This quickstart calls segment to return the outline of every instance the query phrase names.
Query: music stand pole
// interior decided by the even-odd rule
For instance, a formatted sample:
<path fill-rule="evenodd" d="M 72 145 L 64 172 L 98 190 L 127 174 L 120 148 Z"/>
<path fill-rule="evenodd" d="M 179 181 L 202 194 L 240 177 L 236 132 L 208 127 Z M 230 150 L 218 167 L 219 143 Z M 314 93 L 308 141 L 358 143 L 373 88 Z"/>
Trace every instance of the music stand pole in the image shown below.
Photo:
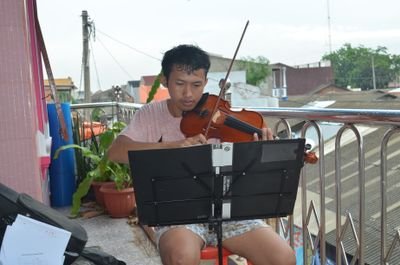
<path fill-rule="evenodd" d="M 222 252 L 223 254 L 222 245 L 222 210 L 223 182 L 223 176 L 220 174 L 218 174 L 219 170 L 219 167 L 216 167 L 216 175 L 214 184 L 215 190 L 214 197 L 215 195 L 214 202 L 215 207 L 214 216 L 214 220 L 213 227 L 215 232 L 216 230 L 217 237 L 218 259 L 218 264 L 221 265 L 223 264 L 223 257 Z"/>

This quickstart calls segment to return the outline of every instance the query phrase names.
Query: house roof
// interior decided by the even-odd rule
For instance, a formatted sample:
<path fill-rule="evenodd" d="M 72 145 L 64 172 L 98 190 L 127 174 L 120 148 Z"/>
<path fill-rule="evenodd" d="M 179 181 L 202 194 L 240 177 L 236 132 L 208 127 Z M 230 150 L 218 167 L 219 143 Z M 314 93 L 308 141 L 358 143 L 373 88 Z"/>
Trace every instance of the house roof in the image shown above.
<path fill-rule="evenodd" d="M 58 78 L 54 79 L 57 89 L 77 89 L 77 88 L 72 80 L 71 76 L 66 78 Z M 44 86 L 50 87 L 49 86 L 49 80 L 47 79 L 45 80 L 44 81 Z"/>
<path fill-rule="evenodd" d="M 400 98 L 383 90 L 370 90 L 366 91 L 351 91 L 335 92 L 323 94 L 319 94 L 317 93 L 310 95 L 289 96 L 287 101 L 280 101 L 280 107 L 300 107 L 305 105 L 310 102 L 317 101 L 323 101 L 332 100 L 336 102 L 329 106 L 329 108 L 359 109 L 400 109 Z"/>
<path fill-rule="evenodd" d="M 341 91 L 343 92 L 347 92 L 351 91 L 350 89 L 337 86 L 334 84 L 323 84 L 317 87 L 313 90 L 309 92 L 308 91 L 308 95 L 310 95 L 322 92 L 324 90 L 329 89 L 333 90 L 333 89 L 337 91 L 337 92 Z"/>
<path fill-rule="evenodd" d="M 110 88 L 110 89 L 103 91 L 100 90 L 93 94 L 91 98 L 92 102 L 100 102 L 115 101 L 115 96 L 113 88 Z M 134 100 L 132 96 L 122 87 L 121 94 L 121 101 L 124 102 L 134 102 Z"/>
<path fill-rule="evenodd" d="M 142 76 L 141 79 L 141 85 L 150 86 L 150 87 L 152 86 L 154 82 L 157 77 L 157 75 L 153 75 L 149 76 Z"/>
<path fill-rule="evenodd" d="M 289 96 L 287 100 L 279 102 L 279 106 L 285 108 L 300 108 L 310 104 L 311 103 L 315 103 L 327 101 L 334 101 L 326 108 L 347 109 L 400 109 L 400 97 L 397 97 L 384 91 L 374 90 L 370 90 L 366 91 L 354 91 L 335 92 L 324 94 L 303 95 L 295 96 Z M 293 130 L 295 126 L 302 126 L 304 120 L 298 119 L 288 119 L 288 121 Z M 273 128 L 278 121 L 276 118 L 272 118 L 264 117 L 269 127 Z M 283 127 L 279 128 L 283 130 L 278 131 L 279 136 L 284 135 L 286 133 Z"/>

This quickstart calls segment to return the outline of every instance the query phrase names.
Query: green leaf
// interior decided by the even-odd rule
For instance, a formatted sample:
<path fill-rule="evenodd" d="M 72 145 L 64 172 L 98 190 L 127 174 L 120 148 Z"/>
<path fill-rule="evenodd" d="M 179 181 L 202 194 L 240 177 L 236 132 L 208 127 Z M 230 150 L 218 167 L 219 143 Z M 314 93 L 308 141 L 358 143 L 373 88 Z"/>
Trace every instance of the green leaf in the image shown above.
<path fill-rule="evenodd" d="M 71 210 L 71 216 L 76 217 L 78 216 L 81 205 L 82 198 L 88 194 L 91 184 L 94 180 L 99 181 L 106 181 L 113 180 L 116 184 L 118 190 L 132 185 L 132 182 L 128 165 L 116 163 L 108 159 L 106 153 L 113 141 L 117 136 L 127 125 L 123 122 L 114 122 L 112 127 L 107 129 L 103 134 L 98 137 L 94 137 L 86 143 L 88 147 L 75 144 L 64 145 L 57 149 L 53 159 L 57 159 L 62 151 L 72 148 L 80 151 L 79 156 L 88 166 L 86 176 L 81 181 L 73 195 L 73 198 Z"/>
<path fill-rule="evenodd" d="M 82 147 L 76 144 L 68 144 L 70 145 L 65 145 L 58 148 L 55 153 L 53 159 L 57 159 L 59 155 L 60 152 L 67 149 L 74 148 L 82 149 L 82 151 L 84 147 Z"/>
<path fill-rule="evenodd" d="M 96 162 L 100 161 L 100 157 L 92 152 L 91 150 L 85 147 L 75 144 L 70 144 L 68 145 L 62 146 L 57 149 L 55 153 L 53 158 L 56 159 L 58 158 L 61 151 L 72 148 L 79 149 L 82 151 L 82 155 L 95 161 Z"/>
<path fill-rule="evenodd" d="M 160 72 L 157 76 L 152 86 L 147 99 L 146 101 L 147 103 L 151 102 L 154 98 L 155 95 L 157 91 L 160 86 L 160 82 L 162 74 L 162 72 Z"/>
<path fill-rule="evenodd" d="M 93 180 L 93 178 L 89 173 L 86 178 L 82 180 L 77 189 L 73 195 L 71 211 L 71 216 L 74 217 L 78 217 L 80 208 L 81 206 L 81 201 L 83 197 L 87 194 L 90 188 L 90 186 Z"/>

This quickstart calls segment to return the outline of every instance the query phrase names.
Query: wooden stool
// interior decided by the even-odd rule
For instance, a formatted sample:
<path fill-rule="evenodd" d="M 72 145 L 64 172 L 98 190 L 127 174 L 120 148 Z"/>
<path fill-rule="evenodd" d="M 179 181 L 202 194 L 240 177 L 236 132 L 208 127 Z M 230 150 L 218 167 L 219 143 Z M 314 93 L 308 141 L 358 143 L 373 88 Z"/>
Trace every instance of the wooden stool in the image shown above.
<path fill-rule="evenodd" d="M 216 261 L 213 263 L 216 265 L 218 265 L 218 248 L 216 247 L 208 246 L 202 250 L 201 253 L 201 259 L 204 260 L 212 260 Z M 228 249 L 223 248 L 223 254 L 222 252 L 223 260 L 222 265 L 228 265 L 228 257 L 234 254 L 227 250 Z M 247 265 L 252 265 L 252 263 L 248 261 L 247 260 Z"/>

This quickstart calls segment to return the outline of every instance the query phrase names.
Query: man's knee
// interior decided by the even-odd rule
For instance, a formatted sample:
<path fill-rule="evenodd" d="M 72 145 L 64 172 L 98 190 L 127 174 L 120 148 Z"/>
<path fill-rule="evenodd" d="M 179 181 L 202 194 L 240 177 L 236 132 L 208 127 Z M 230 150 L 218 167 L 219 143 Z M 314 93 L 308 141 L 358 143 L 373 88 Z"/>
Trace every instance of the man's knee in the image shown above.
<path fill-rule="evenodd" d="M 279 255 L 279 257 L 277 261 L 273 264 L 280 265 L 296 265 L 296 259 L 295 252 L 291 249 L 285 252 L 287 253 L 282 253 L 282 255 Z"/>
<path fill-rule="evenodd" d="M 161 258 L 164 265 L 198 265 L 200 262 L 200 254 L 193 250 L 189 251 L 183 246 L 180 249 L 177 245 L 176 248 L 169 248 L 169 250 L 161 251 L 160 252 Z"/>
<path fill-rule="evenodd" d="M 186 229 L 177 228 L 167 231 L 165 234 L 161 236 L 159 243 L 159 248 L 161 257 L 163 264 L 168 265 L 198 265 L 200 262 L 200 253 L 201 247 L 203 243 L 202 239 L 197 235 L 190 231 Z"/>

